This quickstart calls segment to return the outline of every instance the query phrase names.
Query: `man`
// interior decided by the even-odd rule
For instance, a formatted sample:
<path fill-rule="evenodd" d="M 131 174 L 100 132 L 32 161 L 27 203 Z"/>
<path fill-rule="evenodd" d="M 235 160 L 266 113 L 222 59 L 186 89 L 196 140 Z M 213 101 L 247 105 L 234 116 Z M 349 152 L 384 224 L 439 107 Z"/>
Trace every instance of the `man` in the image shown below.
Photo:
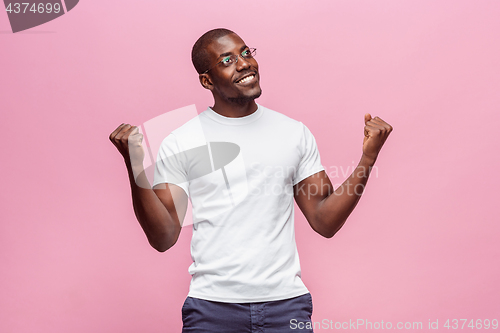
<path fill-rule="evenodd" d="M 322 236 L 330 238 L 340 229 L 358 202 L 379 152 L 393 128 L 381 119 L 366 114 L 362 155 L 359 164 L 349 178 L 335 191 L 321 164 L 314 137 L 303 124 L 259 105 L 255 101 L 261 94 L 260 77 L 254 49 L 249 48 L 239 36 L 227 29 L 215 29 L 204 34 L 193 46 L 192 59 L 202 86 L 213 93 L 214 106 L 171 133 L 163 142 L 159 151 L 152 190 L 144 175 L 142 163 L 144 155 L 141 144 L 142 137 L 136 127 L 123 123 L 109 137 L 123 156 L 128 170 L 135 214 L 152 246 L 159 251 L 165 251 L 175 244 L 179 235 L 189 196 L 193 206 L 193 236 L 191 249 L 193 262 L 189 270 L 192 276 L 189 294 L 183 306 L 183 332 L 294 332 L 305 326 L 290 323 L 310 323 L 312 311 L 311 296 L 300 278 L 300 267 L 294 237 L 293 198 L 313 229 Z M 205 164 L 212 172 L 206 172 Z"/>

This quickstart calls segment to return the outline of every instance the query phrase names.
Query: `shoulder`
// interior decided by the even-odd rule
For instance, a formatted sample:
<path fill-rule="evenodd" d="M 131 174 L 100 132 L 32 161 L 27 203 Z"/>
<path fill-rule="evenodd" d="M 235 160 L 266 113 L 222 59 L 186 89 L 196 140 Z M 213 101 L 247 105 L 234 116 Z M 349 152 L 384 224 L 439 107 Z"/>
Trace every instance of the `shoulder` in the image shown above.
<path fill-rule="evenodd" d="M 287 136 L 290 140 L 294 137 L 300 140 L 309 140 L 314 137 L 312 133 L 306 125 L 302 122 L 298 120 L 292 118 L 282 113 L 263 107 L 267 116 L 266 121 L 271 124 L 277 128 L 281 129 L 287 133 Z"/>
<path fill-rule="evenodd" d="M 261 105 L 259 106 L 262 107 L 264 111 L 264 115 L 266 116 L 266 121 L 270 121 L 274 124 L 287 127 L 288 128 L 290 128 L 294 130 L 302 130 L 305 126 L 303 123 L 288 116 L 280 112 L 273 110 L 270 109 Z"/>
<path fill-rule="evenodd" d="M 186 136 L 192 135 L 193 132 L 203 129 L 201 128 L 200 119 L 200 115 L 198 115 L 172 131 L 173 132 L 171 133 L 180 138 Z"/>
<path fill-rule="evenodd" d="M 174 146 L 178 148 L 183 150 L 195 147 L 206 144 L 203 132 L 203 129 L 200 120 L 199 114 L 171 132 L 162 142 L 162 146 Z"/>

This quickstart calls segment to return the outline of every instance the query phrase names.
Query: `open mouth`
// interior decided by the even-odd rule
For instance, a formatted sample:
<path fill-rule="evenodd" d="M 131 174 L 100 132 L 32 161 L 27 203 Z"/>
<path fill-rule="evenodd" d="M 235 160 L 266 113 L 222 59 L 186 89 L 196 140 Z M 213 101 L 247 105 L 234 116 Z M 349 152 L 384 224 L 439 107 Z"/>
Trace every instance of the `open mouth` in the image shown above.
<path fill-rule="evenodd" d="M 255 78 L 255 74 L 252 74 L 245 76 L 242 78 L 236 81 L 236 83 L 241 84 L 243 84 L 251 81 Z"/>

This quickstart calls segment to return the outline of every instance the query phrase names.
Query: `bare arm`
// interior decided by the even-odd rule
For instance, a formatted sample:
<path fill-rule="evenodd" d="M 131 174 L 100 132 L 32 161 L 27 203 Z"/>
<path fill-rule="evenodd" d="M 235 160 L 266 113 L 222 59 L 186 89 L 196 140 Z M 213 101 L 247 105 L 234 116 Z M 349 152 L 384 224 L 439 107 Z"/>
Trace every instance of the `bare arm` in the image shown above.
<path fill-rule="evenodd" d="M 330 180 L 324 171 L 320 172 L 305 179 L 294 186 L 294 194 L 296 202 L 313 229 L 324 237 L 330 238 L 342 227 L 349 216 L 356 206 L 363 192 L 371 170 L 378 156 L 380 150 L 392 130 L 391 126 L 378 117 L 372 118 L 368 113 L 365 117 L 365 135 L 363 143 L 363 153 L 358 165 L 347 180 L 338 188 L 334 191 Z"/>
<path fill-rule="evenodd" d="M 117 148 L 124 158 L 128 173 L 131 189 L 134 212 L 152 247 L 161 252 L 165 251 L 174 245 L 178 239 L 187 207 L 187 197 L 184 191 L 180 187 L 170 184 L 161 184 L 152 189 L 145 174 L 143 167 L 144 152 L 142 146 L 142 137 L 137 128 L 126 124 L 122 124 L 112 133 L 109 138 Z"/>

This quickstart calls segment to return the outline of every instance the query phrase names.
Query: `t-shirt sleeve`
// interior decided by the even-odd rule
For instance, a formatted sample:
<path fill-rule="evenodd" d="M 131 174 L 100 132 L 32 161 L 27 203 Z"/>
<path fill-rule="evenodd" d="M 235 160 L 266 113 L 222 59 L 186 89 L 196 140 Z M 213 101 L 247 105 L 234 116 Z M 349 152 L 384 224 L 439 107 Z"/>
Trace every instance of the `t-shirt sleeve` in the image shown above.
<path fill-rule="evenodd" d="M 310 131 L 304 124 L 300 123 L 302 128 L 302 137 L 300 141 L 300 145 L 299 150 L 301 153 L 301 158 L 296 172 L 293 181 L 293 185 L 295 185 L 301 181 L 312 175 L 324 170 L 324 167 L 322 166 L 319 153 L 315 139 L 313 135 Z"/>
<path fill-rule="evenodd" d="M 186 165 L 186 160 L 178 145 L 175 135 L 171 133 L 170 135 L 165 138 L 161 144 L 158 152 L 156 161 L 153 186 L 164 183 L 174 184 L 182 188 L 189 197 L 187 172 Z"/>

